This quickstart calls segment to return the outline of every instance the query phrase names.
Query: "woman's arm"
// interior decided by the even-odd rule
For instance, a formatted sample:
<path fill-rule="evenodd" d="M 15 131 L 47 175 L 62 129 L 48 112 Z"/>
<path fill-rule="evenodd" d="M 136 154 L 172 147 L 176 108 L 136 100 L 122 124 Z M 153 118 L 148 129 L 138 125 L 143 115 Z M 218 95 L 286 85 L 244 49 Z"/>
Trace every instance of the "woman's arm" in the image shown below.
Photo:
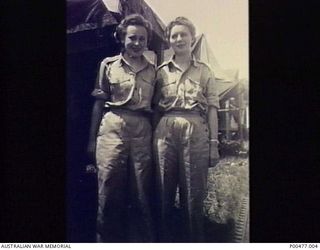
<path fill-rule="evenodd" d="M 219 106 L 219 100 L 216 82 L 213 74 L 209 68 L 208 71 L 206 75 L 208 77 L 207 80 L 207 93 L 206 93 L 208 104 L 208 123 L 210 134 L 209 132 L 210 154 L 210 166 L 208 167 L 213 167 L 219 162 L 218 141 L 218 117 L 217 113 Z"/>
<path fill-rule="evenodd" d="M 152 122 L 153 132 L 156 129 L 157 125 L 161 118 L 161 114 L 159 110 L 158 106 L 160 99 L 161 95 L 160 78 L 160 74 L 161 73 L 157 72 L 155 82 L 154 92 L 153 97 L 151 103 L 153 111 Z"/>
<path fill-rule="evenodd" d="M 208 122 L 210 134 L 209 135 L 209 139 L 212 140 L 217 140 L 218 138 L 218 120 L 217 111 L 216 107 L 210 106 L 209 105 L 208 114 Z"/>
<path fill-rule="evenodd" d="M 105 73 L 107 69 L 106 61 L 109 59 L 107 58 L 100 63 L 95 85 L 95 88 L 91 94 L 93 96 L 96 98 L 93 107 L 91 118 L 91 123 L 89 133 L 89 139 L 88 143 L 87 152 L 90 162 L 94 164 L 96 160 L 95 158 L 96 146 L 96 139 L 101 120 L 103 115 L 105 103 L 106 100 L 109 100 L 109 87 L 107 78 Z"/>
<path fill-rule="evenodd" d="M 219 161 L 218 142 L 218 125 L 217 108 L 212 106 L 209 106 L 208 113 L 208 124 L 210 133 L 209 134 L 210 155 L 210 166 L 208 167 L 214 167 Z"/>
<path fill-rule="evenodd" d="M 91 118 L 91 124 L 89 134 L 89 141 L 87 149 L 88 156 L 90 161 L 95 164 L 96 139 L 97 135 L 100 124 L 103 114 L 105 101 L 97 99 L 94 104 L 93 107 Z"/>

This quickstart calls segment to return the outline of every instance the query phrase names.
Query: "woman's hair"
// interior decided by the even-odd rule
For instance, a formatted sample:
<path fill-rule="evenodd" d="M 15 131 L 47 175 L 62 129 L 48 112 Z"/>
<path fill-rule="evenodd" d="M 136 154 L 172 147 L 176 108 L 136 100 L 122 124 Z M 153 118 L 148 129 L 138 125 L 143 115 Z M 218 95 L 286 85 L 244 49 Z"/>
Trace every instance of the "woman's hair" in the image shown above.
<path fill-rule="evenodd" d="M 180 16 L 181 17 L 178 17 L 174 20 L 170 22 L 167 26 L 165 30 L 165 36 L 168 42 L 169 40 L 172 28 L 176 25 L 182 25 L 186 26 L 189 30 L 194 41 L 196 33 L 196 31 L 195 27 L 192 22 L 188 19 L 184 17 Z"/>
<path fill-rule="evenodd" d="M 123 40 L 126 34 L 127 28 L 130 25 L 136 25 L 141 26 L 146 28 L 148 37 L 147 38 L 148 44 L 150 43 L 152 36 L 152 27 L 151 23 L 142 16 L 138 14 L 133 14 L 126 16 L 120 23 L 117 27 L 115 33 L 114 32 L 114 37 L 121 43 Z"/>

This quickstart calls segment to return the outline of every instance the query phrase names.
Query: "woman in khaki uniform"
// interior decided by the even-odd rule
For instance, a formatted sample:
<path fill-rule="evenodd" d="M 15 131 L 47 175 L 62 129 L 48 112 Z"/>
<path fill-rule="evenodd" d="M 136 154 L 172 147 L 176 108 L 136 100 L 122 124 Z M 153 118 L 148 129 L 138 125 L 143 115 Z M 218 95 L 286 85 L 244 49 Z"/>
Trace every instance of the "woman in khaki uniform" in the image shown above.
<path fill-rule="evenodd" d="M 152 132 L 148 114 L 152 110 L 150 106 L 154 88 L 155 72 L 154 66 L 147 61 L 143 54 L 151 37 L 151 24 L 139 15 L 135 14 L 126 17 L 118 26 L 115 33 L 116 37 L 121 43 L 123 47 L 122 53 L 118 56 L 105 58 L 101 63 L 95 88 L 92 94 L 96 99 L 93 110 L 88 151 L 92 158 L 95 158 L 98 170 L 98 203 L 97 226 L 97 242 L 123 242 L 127 241 L 148 242 L 154 241 L 148 192 L 150 188 Z M 125 238 L 130 234 L 132 238 Z"/>
<path fill-rule="evenodd" d="M 174 52 L 174 56 L 170 60 L 163 63 L 157 70 L 156 87 L 154 102 L 161 117 L 154 134 L 154 141 L 155 157 L 157 165 L 157 183 L 160 201 L 161 235 L 163 242 L 175 242 L 173 219 L 172 215 L 176 194 L 177 187 L 179 187 L 180 197 L 180 203 L 184 216 L 186 241 L 199 242 L 204 242 L 203 227 L 203 202 L 206 191 L 208 167 L 216 164 L 219 157 L 218 150 L 217 109 L 219 105 L 214 76 L 208 66 L 194 58 L 191 52 L 191 47 L 195 39 L 195 27 L 189 20 L 183 17 L 178 17 L 166 27 L 166 36 Z"/>

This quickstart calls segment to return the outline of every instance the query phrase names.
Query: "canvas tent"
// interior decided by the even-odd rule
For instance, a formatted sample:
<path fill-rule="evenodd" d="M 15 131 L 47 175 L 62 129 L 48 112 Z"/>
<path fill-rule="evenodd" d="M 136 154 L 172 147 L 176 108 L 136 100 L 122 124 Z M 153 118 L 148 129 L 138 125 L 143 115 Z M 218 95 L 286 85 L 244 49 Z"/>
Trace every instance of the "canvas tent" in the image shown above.
<path fill-rule="evenodd" d="M 193 45 L 193 53 L 199 60 L 208 64 L 212 70 L 214 74 L 217 85 L 220 103 L 219 118 L 219 130 L 224 132 L 227 131 L 227 138 L 229 131 L 239 131 L 241 137 L 244 131 L 240 131 L 249 124 L 246 124 L 247 120 L 245 117 L 247 114 L 247 104 L 245 99 L 245 94 L 247 94 L 247 89 L 245 89 L 244 81 L 238 79 L 238 70 L 234 69 L 224 69 L 220 66 L 211 49 L 206 39 L 204 34 L 203 34 L 196 37 L 196 41 Z"/>
<path fill-rule="evenodd" d="M 113 42 L 113 31 L 122 18 L 130 14 L 135 13 L 140 14 L 150 21 L 153 27 L 153 38 L 149 47 L 149 49 L 156 52 L 160 58 L 161 54 L 161 50 L 166 43 L 163 35 L 164 25 L 160 19 L 150 7 L 142 0 L 67 0 L 67 29 L 68 53 L 74 53 L 107 46 L 107 43 Z"/>

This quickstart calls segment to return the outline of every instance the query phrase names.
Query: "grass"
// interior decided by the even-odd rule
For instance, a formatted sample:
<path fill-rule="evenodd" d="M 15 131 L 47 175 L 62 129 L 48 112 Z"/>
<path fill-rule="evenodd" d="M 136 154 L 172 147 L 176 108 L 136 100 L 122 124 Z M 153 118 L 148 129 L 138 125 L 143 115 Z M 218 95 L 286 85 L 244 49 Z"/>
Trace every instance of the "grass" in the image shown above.
<path fill-rule="evenodd" d="M 208 183 L 207 196 L 204 202 L 206 239 L 206 242 L 233 242 L 234 240 L 233 236 L 235 232 L 235 225 L 240 213 L 242 202 L 244 197 L 248 197 L 249 193 L 249 170 L 248 157 L 245 158 L 237 156 L 226 156 L 221 158 L 219 163 L 213 168 L 209 168 L 208 179 Z M 177 211 L 177 226 L 179 223 L 180 217 Z M 176 206 L 179 207 L 179 200 L 177 196 L 176 201 Z M 179 234 L 177 234 L 177 242 L 184 242 L 179 239 Z M 248 242 L 248 238 L 243 241 Z"/>
<path fill-rule="evenodd" d="M 245 158 L 237 156 L 228 156 L 221 159 L 218 165 L 214 168 L 209 168 L 208 181 L 208 186 L 207 197 L 204 202 L 204 207 L 206 218 L 206 236 L 207 242 L 234 242 L 235 238 L 234 237 L 235 233 L 239 228 L 237 223 L 239 223 L 239 217 L 242 206 L 242 202 L 245 197 L 249 197 L 249 167 L 248 158 Z M 249 238 L 248 231 L 247 232 L 242 242 L 248 242 Z"/>
<path fill-rule="evenodd" d="M 243 197 L 248 196 L 249 192 L 248 158 L 232 157 L 226 157 L 221 159 L 218 165 L 214 168 L 209 169 L 208 180 L 208 194 L 204 203 L 206 216 L 212 221 L 222 224 L 228 223 L 228 221 L 236 219 L 240 211 L 241 204 Z"/>

